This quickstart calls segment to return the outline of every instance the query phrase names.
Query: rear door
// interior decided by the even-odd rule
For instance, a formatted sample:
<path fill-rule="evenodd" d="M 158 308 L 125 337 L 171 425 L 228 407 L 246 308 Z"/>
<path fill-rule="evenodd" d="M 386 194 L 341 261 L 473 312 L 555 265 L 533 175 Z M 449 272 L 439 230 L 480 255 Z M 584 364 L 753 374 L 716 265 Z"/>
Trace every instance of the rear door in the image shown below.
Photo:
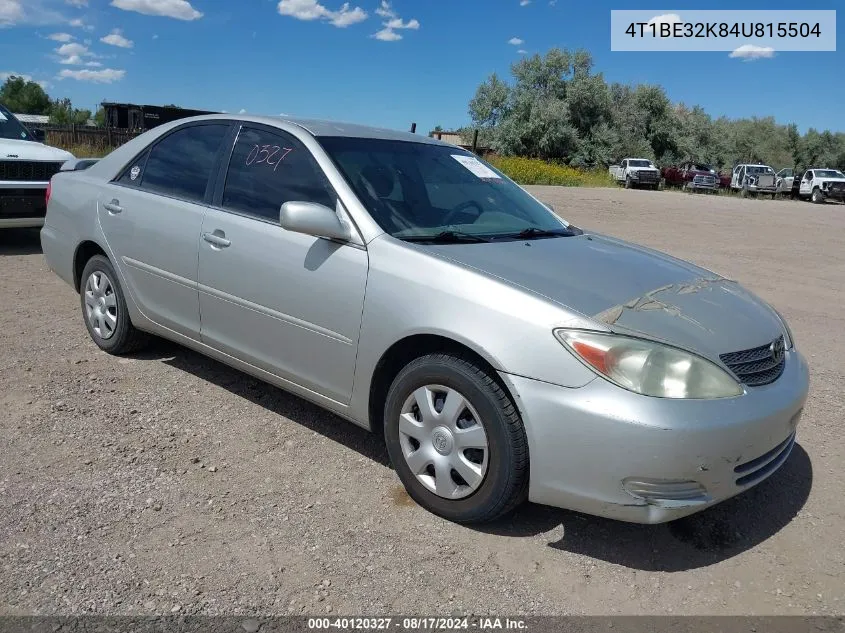
<path fill-rule="evenodd" d="M 347 403 L 351 395 L 368 268 L 367 251 L 363 246 L 314 237 L 285 230 L 279 224 L 279 210 L 284 201 L 316 202 L 337 210 L 339 198 L 309 150 L 292 136 L 276 128 L 245 124 L 240 130 L 225 174 L 221 177 L 213 206 L 204 217 L 199 252 L 199 298 L 202 317 L 201 341 L 224 352 L 338 402 Z"/>
<path fill-rule="evenodd" d="M 217 121 L 179 127 L 169 133 L 128 164 L 117 179 L 103 188 L 99 197 L 98 214 L 102 228 L 126 287 L 141 311 L 154 322 L 189 337 L 199 338 L 199 310 L 197 284 L 198 246 L 203 217 L 213 188 L 212 174 L 222 157 L 222 147 L 232 124 Z"/>

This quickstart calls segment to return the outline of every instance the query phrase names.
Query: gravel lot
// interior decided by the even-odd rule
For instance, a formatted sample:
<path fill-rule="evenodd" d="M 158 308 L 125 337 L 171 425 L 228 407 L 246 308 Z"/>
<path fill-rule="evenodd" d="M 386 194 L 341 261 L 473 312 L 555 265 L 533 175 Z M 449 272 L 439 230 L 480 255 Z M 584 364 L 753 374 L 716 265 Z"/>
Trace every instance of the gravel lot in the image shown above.
<path fill-rule="evenodd" d="M 845 340 L 845 206 L 610 189 L 535 188 L 574 223 L 656 247 L 736 279 L 776 305 L 791 322 L 797 342 L 812 364 L 812 390 L 792 457 L 778 473 L 752 491 L 701 514 L 669 525 L 637 526 L 531 505 L 504 521 L 479 529 L 450 524 L 418 508 L 404 493 L 389 466 L 381 440 L 301 400 L 173 344 L 160 341 L 142 355 L 120 359 L 100 353 L 85 333 L 76 294 L 46 269 L 36 231 L 0 231 L 0 613 L 397 614 L 841 614 L 845 609 L 845 546 L 843 536 L 845 474 L 842 429 Z"/>

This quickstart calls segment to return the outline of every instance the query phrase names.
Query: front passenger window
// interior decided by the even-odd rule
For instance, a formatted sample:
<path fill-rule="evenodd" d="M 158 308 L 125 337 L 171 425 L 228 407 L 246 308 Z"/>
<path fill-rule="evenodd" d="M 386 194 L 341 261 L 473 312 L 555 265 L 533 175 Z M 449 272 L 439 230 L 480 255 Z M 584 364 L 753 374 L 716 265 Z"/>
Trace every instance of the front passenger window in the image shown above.
<path fill-rule="evenodd" d="M 239 134 L 230 162 L 226 179 L 222 202 L 223 208 L 278 222 L 280 208 L 284 202 L 299 201 L 318 203 L 334 209 L 337 201 L 337 197 L 321 168 L 305 146 L 289 135 L 244 127 Z"/>

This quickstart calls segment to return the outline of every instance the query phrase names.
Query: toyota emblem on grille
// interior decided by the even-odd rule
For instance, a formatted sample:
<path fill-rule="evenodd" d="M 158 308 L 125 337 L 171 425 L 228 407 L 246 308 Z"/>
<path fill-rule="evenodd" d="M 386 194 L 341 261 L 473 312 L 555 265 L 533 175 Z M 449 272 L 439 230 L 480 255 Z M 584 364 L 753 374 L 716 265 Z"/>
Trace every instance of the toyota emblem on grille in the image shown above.
<path fill-rule="evenodd" d="M 785 351 L 785 347 L 784 342 L 782 338 L 779 338 L 770 345 L 770 349 L 772 358 L 776 364 L 780 364 L 784 357 Z"/>

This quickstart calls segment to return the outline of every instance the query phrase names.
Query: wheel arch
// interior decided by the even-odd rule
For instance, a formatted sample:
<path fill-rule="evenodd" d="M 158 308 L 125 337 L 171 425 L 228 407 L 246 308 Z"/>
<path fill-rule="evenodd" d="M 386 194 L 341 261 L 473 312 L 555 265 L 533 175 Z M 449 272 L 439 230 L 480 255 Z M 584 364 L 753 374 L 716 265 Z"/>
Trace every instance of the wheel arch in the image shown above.
<path fill-rule="evenodd" d="M 398 373 L 409 363 L 415 359 L 428 354 L 449 352 L 472 360 L 489 373 L 492 379 L 496 381 L 516 405 L 516 401 L 509 387 L 500 377 L 493 360 L 483 352 L 466 343 L 444 335 L 431 333 L 419 333 L 406 336 L 392 344 L 381 356 L 375 366 L 369 385 L 367 413 L 371 431 L 378 434 L 383 432 L 383 412 L 386 399 L 390 387 Z"/>
<path fill-rule="evenodd" d="M 95 255 L 102 255 L 108 259 L 108 255 L 103 247 L 95 241 L 91 240 L 84 240 L 75 248 L 73 259 L 73 279 L 75 291 L 79 292 L 81 283 L 81 276 L 87 262 Z"/>

